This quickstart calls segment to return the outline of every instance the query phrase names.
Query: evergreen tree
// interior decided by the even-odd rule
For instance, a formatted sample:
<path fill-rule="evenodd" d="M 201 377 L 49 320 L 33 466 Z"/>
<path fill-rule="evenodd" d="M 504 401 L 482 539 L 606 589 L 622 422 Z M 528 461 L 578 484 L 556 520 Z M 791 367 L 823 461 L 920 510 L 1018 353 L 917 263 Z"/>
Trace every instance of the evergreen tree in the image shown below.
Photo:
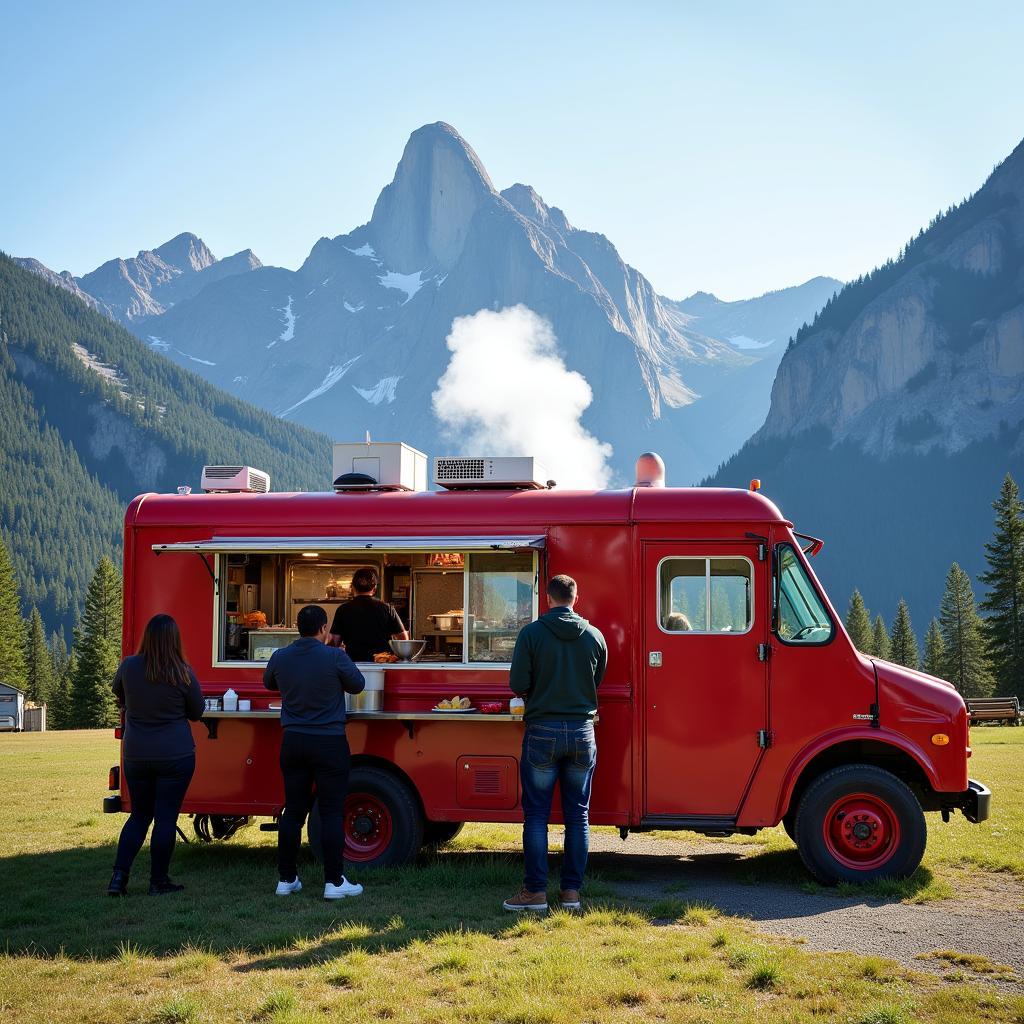
<path fill-rule="evenodd" d="M 875 619 L 872 631 L 872 655 L 884 660 L 891 660 L 891 640 L 883 618 L 879 613 Z"/>
<path fill-rule="evenodd" d="M 984 697 L 992 693 L 994 683 L 987 659 L 981 621 L 977 613 L 970 579 L 955 561 L 949 571 L 940 609 L 940 625 L 944 649 L 942 677 L 951 681 L 963 697 Z"/>
<path fill-rule="evenodd" d="M 996 514 L 992 541 L 985 545 L 988 570 L 978 578 L 988 589 L 980 605 L 985 612 L 984 629 L 997 690 L 1000 695 L 1024 694 L 1024 508 L 1019 489 L 1011 475 L 1007 473 L 998 498 L 992 506 Z"/>
<path fill-rule="evenodd" d="M 84 614 L 76 634 L 74 646 L 77 657 L 77 667 L 71 681 L 71 719 L 75 728 L 92 728 L 113 725 L 118 721 L 118 708 L 110 685 L 119 662 L 122 607 L 122 586 L 120 577 L 112 561 L 105 556 L 100 561 L 87 591 Z"/>
<path fill-rule="evenodd" d="M 69 654 L 62 631 L 54 630 L 51 634 L 49 645 L 51 660 L 51 672 L 55 682 L 66 670 Z"/>
<path fill-rule="evenodd" d="M 890 659 L 903 666 L 916 669 L 919 664 L 919 656 L 917 639 L 913 630 L 908 607 L 905 600 L 901 598 L 899 602 L 897 612 L 892 631 Z"/>
<path fill-rule="evenodd" d="M 47 711 L 47 725 L 49 729 L 59 729 L 67 727 L 67 722 L 70 716 L 69 702 L 70 698 L 71 658 L 62 634 L 54 630 L 51 636 L 50 647 L 51 671 L 52 682 Z"/>
<path fill-rule="evenodd" d="M 924 645 L 924 653 L 921 664 L 922 671 L 934 676 L 941 678 L 945 669 L 945 648 L 939 623 L 937 619 L 933 618 L 926 633 Z"/>
<path fill-rule="evenodd" d="M 42 619 L 37 608 L 33 606 L 26 630 L 25 650 L 26 672 L 26 697 L 38 704 L 47 703 L 51 693 L 53 682 L 51 654 L 47 646 Z"/>
<path fill-rule="evenodd" d="M 859 590 L 855 589 L 852 593 L 845 622 L 846 628 L 855 647 L 864 654 L 873 654 L 873 640 L 870 616 Z"/>
<path fill-rule="evenodd" d="M 24 652 L 25 627 L 21 615 L 18 587 L 9 553 L 2 537 L 0 537 L 0 681 L 25 691 L 28 683 Z"/>
<path fill-rule="evenodd" d="M 77 656 L 73 648 L 66 657 L 62 674 L 55 678 L 52 703 L 52 711 L 48 707 L 48 727 L 56 729 L 68 729 L 75 728 L 73 699 L 73 681 L 78 671 Z"/>

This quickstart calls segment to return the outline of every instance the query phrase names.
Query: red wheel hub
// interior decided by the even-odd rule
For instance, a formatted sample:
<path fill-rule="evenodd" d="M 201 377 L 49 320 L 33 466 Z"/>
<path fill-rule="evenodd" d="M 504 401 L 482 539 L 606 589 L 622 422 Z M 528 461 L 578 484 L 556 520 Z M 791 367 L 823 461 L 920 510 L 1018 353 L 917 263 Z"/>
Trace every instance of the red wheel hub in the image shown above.
<path fill-rule="evenodd" d="M 363 862 L 373 860 L 382 854 L 390 844 L 393 832 L 392 815 L 387 805 L 374 795 L 363 793 L 350 793 L 347 798 L 345 812 L 345 858 L 353 862 Z"/>
<path fill-rule="evenodd" d="M 877 795 L 858 793 L 843 797 L 834 803 L 824 818 L 823 827 L 823 838 L 829 853 L 845 867 L 859 871 L 867 871 L 879 868 L 891 859 L 899 844 L 901 832 L 897 814 L 885 800 Z"/>

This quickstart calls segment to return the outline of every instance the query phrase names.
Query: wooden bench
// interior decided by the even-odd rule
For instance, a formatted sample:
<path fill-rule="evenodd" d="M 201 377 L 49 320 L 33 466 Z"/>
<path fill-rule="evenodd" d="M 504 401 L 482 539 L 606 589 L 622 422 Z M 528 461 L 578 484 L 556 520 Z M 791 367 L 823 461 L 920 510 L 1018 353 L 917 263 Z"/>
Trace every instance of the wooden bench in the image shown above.
<path fill-rule="evenodd" d="M 1016 725 L 1021 723 L 1020 703 L 1016 696 L 1010 697 L 980 698 L 967 698 L 965 702 L 971 717 L 971 725 L 983 722 L 1006 722 Z"/>

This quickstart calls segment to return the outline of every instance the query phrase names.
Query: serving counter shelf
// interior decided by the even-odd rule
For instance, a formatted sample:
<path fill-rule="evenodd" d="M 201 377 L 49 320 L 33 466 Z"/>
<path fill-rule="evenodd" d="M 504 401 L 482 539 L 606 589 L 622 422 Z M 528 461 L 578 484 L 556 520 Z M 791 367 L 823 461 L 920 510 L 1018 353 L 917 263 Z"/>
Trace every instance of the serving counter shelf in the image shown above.
<path fill-rule="evenodd" d="M 346 721 L 397 721 L 404 724 L 411 738 L 414 730 L 414 723 L 430 721 L 487 722 L 523 722 L 523 716 L 509 713 L 499 713 L 467 712 L 458 714 L 427 711 L 357 711 L 347 712 Z M 209 710 L 204 712 L 200 720 L 207 728 L 210 739 L 217 739 L 218 725 L 221 719 L 275 720 L 280 718 L 280 709 L 258 709 L 246 711 Z"/>

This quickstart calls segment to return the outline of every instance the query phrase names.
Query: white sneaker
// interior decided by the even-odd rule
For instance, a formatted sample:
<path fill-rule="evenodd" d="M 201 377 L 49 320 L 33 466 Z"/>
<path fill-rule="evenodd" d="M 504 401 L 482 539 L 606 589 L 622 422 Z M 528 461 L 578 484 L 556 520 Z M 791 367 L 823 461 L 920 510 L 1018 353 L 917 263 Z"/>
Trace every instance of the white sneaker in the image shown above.
<path fill-rule="evenodd" d="M 276 890 L 276 895 L 281 896 L 286 896 L 301 891 L 303 885 L 297 875 L 294 880 L 290 882 L 284 881 L 279 881 Z"/>
<path fill-rule="evenodd" d="M 359 896 L 363 891 L 363 885 L 350 883 L 343 875 L 340 886 L 329 882 L 325 883 L 324 896 L 324 900 L 335 900 L 347 897 L 352 897 Z"/>

